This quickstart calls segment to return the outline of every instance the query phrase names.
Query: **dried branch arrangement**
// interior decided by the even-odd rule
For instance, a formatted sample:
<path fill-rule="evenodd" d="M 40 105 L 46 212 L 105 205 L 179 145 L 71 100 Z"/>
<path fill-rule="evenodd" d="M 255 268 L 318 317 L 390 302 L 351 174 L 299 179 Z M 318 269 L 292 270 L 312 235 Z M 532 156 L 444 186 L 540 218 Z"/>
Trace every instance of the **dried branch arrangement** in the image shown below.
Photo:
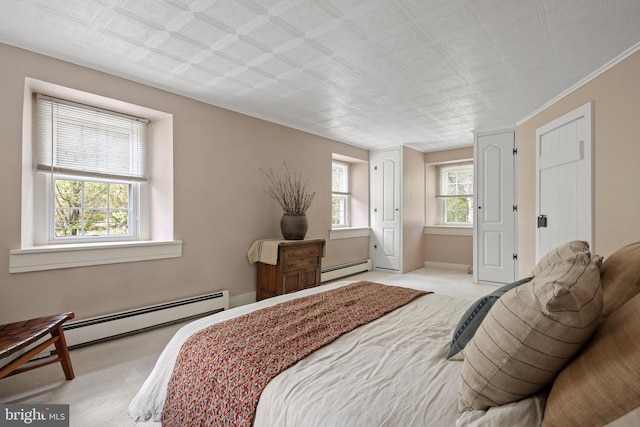
<path fill-rule="evenodd" d="M 284 164 L 286 170 L 283 177 L 269 169 L 268 173 L 260 169 L 270 181 L 270 186 L 265 192 L 280 204 L 285 213 L 294 214 L 304 214 L 310 206 L 316 192 L 310 192 L 308 185 L 308 180 L 303 183 L 301 173 L 291 174 L 285 162 Z"/>

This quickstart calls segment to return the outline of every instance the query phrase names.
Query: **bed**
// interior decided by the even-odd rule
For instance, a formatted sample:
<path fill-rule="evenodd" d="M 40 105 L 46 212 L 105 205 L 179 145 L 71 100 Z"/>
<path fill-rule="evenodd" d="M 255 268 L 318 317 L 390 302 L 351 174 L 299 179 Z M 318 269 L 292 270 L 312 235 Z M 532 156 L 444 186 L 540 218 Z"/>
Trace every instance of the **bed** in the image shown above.
<path fill-rule="evenodd" d="M 551 252 L 536 265 L 532 278 L 503 287 L 475 302 L 432 293 L 421 295 L 374 320 L 341 335 L 280 372 L 261 391 L 251 423 L 256 426 L 503 426 L 608 425 L 612 427 L 637 425 L 640 418 L 640 389 L 638 378 L 640 370 L 640 351 L 634 338 L 640 338 L 640 295 L 640 243 L 628 245 L 604 261 L 589 252 L 587 242 L 571 242 Z M 129 417 L 138 422 L 161 422 L 177 360 L 187 357 L 180 351 L 194 336 L 256 312 L 293 301 L 349 288 L 355 283 L 345 281 L 257 302 L 194 321 L 178 331 L 160 356 L 153 370 L 129 406 Z M 492 388 L 497 385 L 504 390 L 501 375 L 507 371 L 512 382 L 513 360 L 523 362 L 535 344 L 555 359 L 566 359 L 551 368 L 545 364 L 543 381 L 518 398 L 497 396 Z M 537 320 L 528 322 L 533 331 L 523 332 L 520 324 L 509 335 L 525 332 L 520 347 L 509 351 L 509 357 L 491 355 L 491 351 L 503 352 L 511 343 L 501 344 L 498 349 L 484 347 L 487 341 L 501 341 L 490 322 L 501 323 L 500 316 L 516 306 L 517 312 L 538 311 Z M 479 378 L 485 382 L 478 387 L 469 371 L 488 372 L 482 365 L 488 361 L 501 368 Z M 551 312 L 540 316 L 541 289 L 551 289 Z M 541 341 L 536 326 L 563 336 L 561 344 Z M 557 310 L 559 304 L 567 304 L 568 299 L 580 306 L 581 310 Z M 573 335 L 566 341 L 566 330 L 554 331 L 558 324 L 570 325 Z M 549 284 L 572 281 L 563 294 Z M 198 372 L 215 371 L 216 366 L 202 366 Z M 410 286 L 416 290 L 429 290 L 426 284 Z M 179 423 L 184 425 L 199 424 L 195 419 Z M 218 420 L 222 426 L 230 420 Z M 559 320 L 548 326 L 549 319 Z M 523 384 L 516 384 L 518 394 Z"/>

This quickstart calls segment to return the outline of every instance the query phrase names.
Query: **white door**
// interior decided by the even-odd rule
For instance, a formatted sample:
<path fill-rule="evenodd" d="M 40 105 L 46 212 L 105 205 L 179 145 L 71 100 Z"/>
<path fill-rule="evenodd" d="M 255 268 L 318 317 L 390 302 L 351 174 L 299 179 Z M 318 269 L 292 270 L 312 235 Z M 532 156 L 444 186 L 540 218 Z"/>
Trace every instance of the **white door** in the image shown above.
<path fill-rule="evenodd" d="M 549 251 L 560 245 L 573 240 L 587 240 L 593 249 L 593 216 L 592 103 L 587 104 L 543 126 L 536 131 L 537 191 L 536 205 L 537 209 L 536 262 Z"/>
<path fill-rule="evenodd" d="M 372 230 L 371 249 L 374 269 L 399 271 L 401 259 L 401 214 L 400 210 L 401 194 L 401 161 L 399 149 L 385 151 L 371 152 L 370 160 L 372 192 L 371 223 Z"/>
<path fill-rule="evenodd" d="M 476 281 L 500 283 L 512 283 L 516 278 L 517 257 L 516 252 L 516 220 L 517 216 L 515 176 L 515 131 L 476 135 L 475 171 L 476 185 L 476 205 L 475 234 L 476 238 L 475 263 Z"/>

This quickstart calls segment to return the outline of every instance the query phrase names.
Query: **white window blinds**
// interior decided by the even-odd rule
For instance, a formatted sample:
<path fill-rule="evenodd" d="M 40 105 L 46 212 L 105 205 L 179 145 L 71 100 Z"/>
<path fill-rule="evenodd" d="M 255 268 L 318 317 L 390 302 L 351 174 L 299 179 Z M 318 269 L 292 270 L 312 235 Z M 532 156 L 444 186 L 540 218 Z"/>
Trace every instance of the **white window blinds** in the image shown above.
<path fill-rule="evenodd" d="M 38 94 L 36 98 L 36 134 L 35 143 L 36 165 L 39 170 L 57 173 L 96 177 L 107 179 L 120 179 L 136 181 L 147 181 L 147 120 Z"/>

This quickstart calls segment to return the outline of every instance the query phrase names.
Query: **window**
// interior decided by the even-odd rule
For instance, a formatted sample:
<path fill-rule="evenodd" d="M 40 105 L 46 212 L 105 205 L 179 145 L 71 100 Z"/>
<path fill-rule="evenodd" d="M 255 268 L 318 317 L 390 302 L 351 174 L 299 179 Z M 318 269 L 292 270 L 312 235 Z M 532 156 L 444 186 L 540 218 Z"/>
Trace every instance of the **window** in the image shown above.
<path fill-rule="evenodd" d="M 438 166 L 439 173 L 438 174 L 439 184 L 438 199 L 441 205 L 440 213 L 441 217 L 440 223 L 444 225 L 469 225 L 473 224 L 473 181 L 474 175 L 473 164 L 469 163 L 464 164 L 446 165 Z"/>
<path fill-rule="evenodd" d="M 79 179 L 71 177 L 54 177 L 54 218 L 53 235 L 54 239 L 89 237 L 135 236 L 135 227 L 130 226 L 135 223 L 134 204 L 131 196 L 136 188 L 134 184 L 123 182 L 103 181 Z"/>
<path fill-rule="evenodd" d="M 37 170 L 46 176 L 44 182 L 46 196 L 46 225 L 47 243 L 52 244 L 94 241 L 135 240 L 139 239 L 139 200 L 142 187 L 147 180 L 147 120 L 43 95 L 36 95 L 35 153 Z"/>
<path fill-rule="evenodd" d="M 351 196 L 349 188 L 349 163 L 334 161 L 332 163 L 332 228 L 350 227 L 349 219 L 350 211 L 349 213 L 350 196 Z"/>
<path fill-rule="evenodd" d="M 25 78 L 23 105 L 22 162 L 21 191 L 22 196 L 20 246 L 10 250 L 9 273 L 15 273 L 182 257 L 182 241 L 174 240 L 173 135 L 173 114 L 31 78 Z M 67 107 L 77 107 L 86 114 L 57 122 L 58 112 Z M 45 114 L 37 114 L 40 100 L 51 102 L 44 110 Z M 129 120 L 127 126 L 114 125 L 121 119 Z M 101 117 L 101 123 L 87 117 L 92 114 Z"/>

